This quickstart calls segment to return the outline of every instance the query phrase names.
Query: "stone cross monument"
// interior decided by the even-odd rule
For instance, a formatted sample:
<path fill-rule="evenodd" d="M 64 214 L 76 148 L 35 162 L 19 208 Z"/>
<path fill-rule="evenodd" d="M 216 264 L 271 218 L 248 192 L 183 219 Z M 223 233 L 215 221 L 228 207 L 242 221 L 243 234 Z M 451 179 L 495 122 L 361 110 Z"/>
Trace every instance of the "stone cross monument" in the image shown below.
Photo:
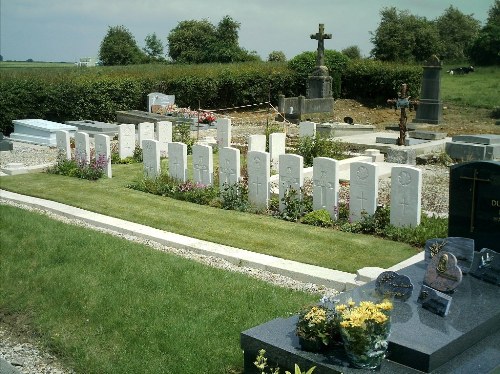
<path fill-rule="evenodd" d="M 332 79 L 329 74 L 328 68 L 325 66 L 324 59 L 325 50 L 324 47 L 324 39 L 332 39 L 332 34 L 324 34 L 324 24 L 319 24 L 319 31 L 315 34 L 313 34 L 309 37 L 318 41 L 316 64 L 316 68 L 308 78 L 306 95 L 308 99 L 321 98 L 328 98 L 332 97 Z"/>
<path fill-rule="evenodd" d="M 314 39 L 318 41 L 317 55 L 316 64 L 317 68 L 324 67 L 324 40 L 327 39 L 332 39 L 332 34 L 325 34 L 324 31 L 324 24 L 319 24 L 319 32 L 315 34 L 311 34 L 311 39 Z"/>

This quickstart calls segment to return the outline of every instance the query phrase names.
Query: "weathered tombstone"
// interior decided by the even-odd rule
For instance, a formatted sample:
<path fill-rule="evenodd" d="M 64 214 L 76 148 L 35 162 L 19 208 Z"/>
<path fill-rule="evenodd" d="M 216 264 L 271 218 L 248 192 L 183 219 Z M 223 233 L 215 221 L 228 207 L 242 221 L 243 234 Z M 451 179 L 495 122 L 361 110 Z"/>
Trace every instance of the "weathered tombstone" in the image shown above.
<path fill-rule="evenodd" d="M 412 167 L 393 167 L 391 173 L 391 182 L 390 223 L 395 226 L 401 227 L 406 226 L 415 227 L 420 224 L 421 210 L 422 170 Z"/>
<path fill-rule="evenodd" d="M 375 283 L 375 288 L 377 292 L 381 295 L 385 297 L 391 298 L 393 297 L 402 301 L 408 300 L 412 294 L 413 290 L 413 285 L 409 277 L 405 275 L 399 274 L 393 271 L 385 271 L 378 276 Z"/>
<path fill-rule="evenodd" d="M 279 170 L 279 156 L 285 154 L 286 150 L 286 137 L 285 133 L 272 133 L 269 137 L 269 148 L 271 167 L 275 171 Z"/>
<path fill-rule="evenodd" d="M 136 143 L 135 136 L 135 124 L 123 124 L 118 126 L 119 155 L 120 159 L 123 159 L 128 157 L 132 157 L 134 153 Z"/>
<path fill-rule="evenodd" d="M 143 154 L 143 161 L 144 173 L 147 178 L 153 179 L 157 178 L 160 174 L 160 145 L 158 141 L 150 139 L 145 139 L 142 144 Z"/>
<path fill-rule="evenodd" d="M 142 141 L 148 139 L 153 140 L 155 139 L 154 128 L 154 123 L 148 122 L 138 123 L 138 141 L 140 146 L 142 147 Z"/>
<path fill-rule="evenodd" d="M 238 183 L 240 179 L 240 153 L 239 149 L 229 147 L 219 148 L 219 186 L 221 190 L 224 188 L 224 185 L 228 186 L 233 185 Z"/>
<path fill-rule="evenodd" d="M 416 114 L 416 118 L 412 121 L 415 123 L 422 123 L 439 124 L 442 120 L 442 105 L 440 92 L 441 82 L 441 72 L 442 66 L 440 61 L 434 54 L 424 63 L 421 89 L 418 107 Z"/>
<path fill-rule="evenodd" d="M 90 162 L 90 146 L 89 135 L 84 132 L 75 132 L 75 159 L 79 162 L 84 162 L 88 165 Z"/>
<path fill-rule="evenodd" d="M 247 153 L 248 175 L 248 198 L 250 203 L 255 207 L 259 209 L 267 209 L 270 192 L 270 156 L 268 152 L 255 151 L 251 151 Z"/>
<path fill-rule="evenodd" d="M 353 162 L 350 166 L 350 191 L 349 212 L 351 222 L 356 222 L 362 220 L 364 214 L 371 215 L 375 213 L 377 205 L 378 189 L 378 168 L 376 164 L 364 162 Z"/>
<path fill-rule="evenodd" d="M 169 176 L 179 181 L 184 182 L 187 180 L 187 145 L 183 143 L 177 142 L 173 142 L 168 144 L 169 158 L 168 157 L 169 170 Z"/>
<path fill-rule="evenodd" d="M 338 218 L 338 206 L 339 176 L 339 165 L 338 161 L 330 158 L 322 157 L 317 157 L 313 159 L 313 210 L 325 209 L 330 213 L 330 217 L 334 220 Z"/>
<path fill-rule="evenodd" d="M 159 121 L 156 125 L 156 138 L 160 143 L 160 153 L 161 157 L 168 157 L 168 143 L 172 143 L 172 133 L 173 129 L 172 126 L 172 122 L 168 121 Z"/>
<path fill-rule="evenodd" d="M 500 252 L 500 161 L 479 161 L 459 164 L 450 167 L 449 211 L 448 226 L 448 237 L 466 237 L 475 240 L 475 250 L 487 248 Z"/>
<path fill-rule="evenodd" d="M 56 132 L 56 139 L 58 151 L 65 159 L 69 160 L 71 159 L 71 155 L 70 136 L 69 132 L 64 130 L 61 130 Z"/>
<path fill-rule="evenodd" d="M 254 151 L 265 152 L 266 150 L 266 136 L 264 135 L 250 135 L 248 138 L 248 152 Z"/>
<path fill-rule="evenodd" d="M 220 149 L 221 148 L 226 147 L 230 147 L 231 145 L 231 120 L 227 118 L 219 118 L 216 120 L 217 134 L 217 143 Z"/>
<path fill-rule="evenodd" d="M 102 162 L 104 165 L 104 173 L 108 178 L 112 178 L 111 159 L 110 138 L 108 135 L 100 134 L 95 134 L 95 153 L 96 161 Z"/>
<path fill-rule="evenodd" d="M 442 251 L 445 251 L 453 254 L 457 259 L 458 265 L 464 274 L 468 273 L 474 258 L 474 240 L 469 238 L 457 237 L 449 237 L 447 238 L 435 238 L 427 240 L 425 246 L 425 262 L 430 262 L 433 257 L 437 255 Z"/>
<path fill-rule="evenodd" d="M 300 122 L 299 125 L 299 136 L 300 138 L 305 137 L 310 137 L 314 138 L 316 135 L 316 123 L 308 121 L 304 121 L 306 122 Z"/>
<path fill-rule="evenodd" d="M 471 266 L 470 274 L 477 278 L 490 283 L 500 286 L 500 255 L 496 252 L 487 248 L 483 248 L 480 252 L 475 252 L 473 262 Z"/>
<path fill-rule="evenodd" d="M 193 180 L 197 183 L 208 186 L 213 184 L 213 154 L 211 146 L 205 145 L 195 144 L 192 148 L 193 175 Z"/>
<path fill-rule="evenodd" d="M 279 201 L 280 199 L 279 208 L 282 212 L 285 208 L 285 204 L 283 200 L 287 191 L 292 189 L 296 191 L 300 200 L 301 196 L 304 179 L 303 172 L 303 157 L 295 154 L 281 154 L 279 157 Z"/>

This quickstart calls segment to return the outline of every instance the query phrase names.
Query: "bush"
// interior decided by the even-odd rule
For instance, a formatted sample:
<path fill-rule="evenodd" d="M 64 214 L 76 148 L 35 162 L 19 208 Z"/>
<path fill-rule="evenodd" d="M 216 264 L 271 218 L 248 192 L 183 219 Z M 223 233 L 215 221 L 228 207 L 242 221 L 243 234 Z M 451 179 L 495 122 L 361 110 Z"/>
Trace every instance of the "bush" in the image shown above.
<path fill-rule="evenodd" d="M 325 227 L 331 227 L 333 223 L 333 222 L 328 211 L 324 209 L 320 209 L 322 210 L 316 210 L 309 213 L 308 213 L 302 217 L 301 222 L 305 224 L 316 226 Z"/>
<path fill-rule="evenodd" d="M 290 188 L 285 191 L 284 198 L 283 196 L 282 200 L 284 204 L 284 208 L 282 212 L 280 212 L 279 217 L 287 221 L 296 222 L 303 216 L 308 213 L 312 211 L 312 196 L 308 195 L 304 193 L 304 189 L 301 189 L 300 194 L 296 189 Z"/>
<path fill-rule="evenodd" d="M 304 166 L 307 167 L 313 166 L 313 159 L 316 157 L 327 157 L 339 160 L 347 158 L 348 145 L 338 140 L 332 140 L 317 134 L 315 137 L 304 137 L 300 138 L 293 152 L 304 157 Z"/>
<path fill-rule="evenodd" d="M 220 192 L 221 207 L 228 210 L 247 211 L 250 207 L 248 200 L 248 186 L 244 183 L 240 182 L 238 183 L 229 185 L 224 183 L 223 188 Z"/>
<path fill-rule="evenodd" d="M 192 154 L 192 147 L 195 143 L 195 139 L 191 137 L 191 133 L 190 126 L 189 124 L 181 123 L 175 125 L 173 129 L 172 140 L 175 142 L 180 142 L 186 144 L 187 148 L 187 154 Z"/>
<path fill-rule="evenodd" d="M 91 159 L 89 163 L 84 157 L 77 157 L 70 160 L 66 159 L 64 155 L 60 154 L 58 157 L 57 163 L 52 167 L 47 169 L 47 173 L 76 177 L 93 181 L 100 179 L 104 176 L 104 170 L 106 167 L 108 160 L 101 155 L 96 158 L 98 159 Z"/>

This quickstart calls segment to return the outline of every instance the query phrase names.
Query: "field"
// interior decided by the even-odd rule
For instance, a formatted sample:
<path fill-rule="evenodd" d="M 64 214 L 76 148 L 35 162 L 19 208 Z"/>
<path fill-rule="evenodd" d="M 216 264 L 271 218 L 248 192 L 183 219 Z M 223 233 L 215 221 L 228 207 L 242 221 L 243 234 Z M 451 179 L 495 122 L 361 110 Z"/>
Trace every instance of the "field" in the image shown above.
<path fill-rule="evenodd" d="M 2 61 L 0 64 L 0 70 L 2 69 L 37 68 L 61 68 L 76 67 L 74 63 L 68 62 L 38 62 L 16 61 Z"/>

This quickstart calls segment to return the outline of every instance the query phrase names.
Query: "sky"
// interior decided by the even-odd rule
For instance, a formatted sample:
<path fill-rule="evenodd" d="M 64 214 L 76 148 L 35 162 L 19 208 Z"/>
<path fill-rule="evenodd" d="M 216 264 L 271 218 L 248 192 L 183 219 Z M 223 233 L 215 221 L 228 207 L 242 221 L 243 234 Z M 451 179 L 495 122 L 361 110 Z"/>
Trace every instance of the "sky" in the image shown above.
<path fill-rule="evenodd" d="M 4 60 L 24 61 L 28 59 L 51 62 L 76 62 L 82 57 L 97 57 L 100 45 L 110 26 L 123 25 L 133 34 L 140 48 L 144 47 L 146 35 L 155 33 L 166 46 L 168 33 L 182 21 L 206 19 L 215 25 L 226 15 L 240 23 L 239 45 L 249 51 L 255 51 L 265 61 L 271 51 L 283 51 L 288 59 L 304 51 L 315 51 L 318 43 L 309 36 L 317 32 L 319 23 L 325 24 L 325 33 L 331 33 L 334 38 L 325 41 L 325 48 L 339 51 L 354 44 L 359 47 L 363 56 L 369 56 L 372 47 L 370 32 L 375 32 L 380 22 L 380 11 L 386 7 L 395 7 L 399 10 L 408 10 L 411 14 L 433 20 L 441 16 L 451 4 L 466 15 L 472 15 L 484 25 L 494 0 L 22 0 L 0 0 L 0 52 Z"/>

